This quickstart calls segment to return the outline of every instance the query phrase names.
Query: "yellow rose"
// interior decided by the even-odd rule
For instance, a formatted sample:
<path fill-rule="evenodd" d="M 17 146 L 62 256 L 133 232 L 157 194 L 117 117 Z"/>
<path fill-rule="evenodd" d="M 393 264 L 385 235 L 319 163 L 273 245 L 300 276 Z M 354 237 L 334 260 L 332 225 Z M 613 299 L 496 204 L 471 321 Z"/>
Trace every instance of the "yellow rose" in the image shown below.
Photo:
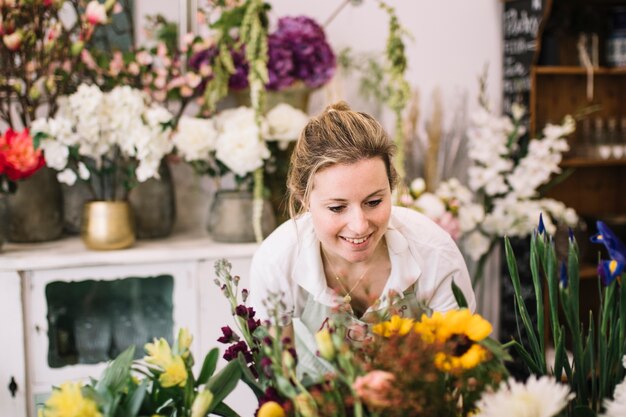
<path fill-rule="evenodd" d="M 325 359 L 330 361 L 334 358 L 335 354 L 335 350 L 330 332 L 326 327 L 315 334 L 315 338 L 321 357 Z"/>

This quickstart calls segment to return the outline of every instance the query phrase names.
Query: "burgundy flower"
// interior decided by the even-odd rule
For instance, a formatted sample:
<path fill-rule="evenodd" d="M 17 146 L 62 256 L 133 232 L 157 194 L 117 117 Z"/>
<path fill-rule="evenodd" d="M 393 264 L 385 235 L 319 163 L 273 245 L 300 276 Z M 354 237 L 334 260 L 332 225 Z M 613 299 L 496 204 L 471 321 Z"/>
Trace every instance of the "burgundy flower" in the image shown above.
<path fill-rule="evenodd" d="M 223 335 L 216 340 L 219 342 L 224 343 L 226 344 L 239 341 L 239 336 L 235 333 L 233 331 L 229 326 L 223 326 L 225 327 L 221 327 L 221 328 Z"/>
<path fill-rule="evenodd" d="M 244 341 L 240 341 L 236 343 L 227 348 L 223 356 L 224 360 L 230 361 L 236 359 L 238 356 L 239 352 L 243 353 L 245 359 L 249 364 L 253 359 L 252 355 L 248 348 L 248 347 Z"/>

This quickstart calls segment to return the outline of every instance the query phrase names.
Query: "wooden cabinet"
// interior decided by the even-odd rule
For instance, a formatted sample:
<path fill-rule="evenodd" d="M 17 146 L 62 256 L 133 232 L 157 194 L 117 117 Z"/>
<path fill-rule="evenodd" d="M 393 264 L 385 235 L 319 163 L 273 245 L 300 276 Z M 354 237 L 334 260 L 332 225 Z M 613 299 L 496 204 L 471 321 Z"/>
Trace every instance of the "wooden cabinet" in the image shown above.
<path fill-rule="evenodd" d="M 626 14 L 626 1 L 604 0 L 546 0 L 544 6 L 544 16 L 540 27 L 538 47 L 531 71 L 530 112 L 530 132 L 534 135 L 548 123 L 559 123 L 567 113 L 577 118 L 577 131 L 568 138 L 571 150 L 561 165 L 564 170 L 571 170 L 571 175 L 564 181 L 550 189 L 548 195 L 572 207 L 585 219 L 603 219 L 626 215 L 626 196 L 623 191 L 626 180 L 626 124 L 620 127 L 622 119 L 626 123 L 626 67 L 608 66 L 611 61 L 607 47 L 609 38 L 614 37 L 617 29 L 614 22 L 616 13 Z M 591 67 L 586 67 L 577 44 L 585 40 Z M 595 277 L 595 268 L 583 267 L 584 277 Z M 588 256 L 584 261 L 591 262 L 596 256 Z M 616 148 L 613 153 L 607 146 Z"/>
<path fill-rule="evenodd" d="M 32 245 L 6 245 L 0 255 L 0 287 L 4 300 L 0 307 L 3 319 L 0 327 L 7 340 L 0 361 L 0 416 L 36 417 L 38 406 L 44 402 L 53 386 L 68 380 L 84 380 L 91 376 L 99 378 L 107 359 L 117 351 L 126 348 L 130 335 L 121 328 L 121 317 L 140 317 L 131 328 L 133 334 L 160 335 L 171 338 L 180 327 L 187 327 L 194 336 L 192 351 L 197 359 L 196 367 L 201 366 L 202 357 L 213 347 L 225 348 L 217 342 L 222 326 L 235 324 L 228 303 L 214 282 L 214 261 L 224 257 L 231 262 L 233 274 L 240 275 L 242 288 L 247 287 L 249 266 L 257 244 L 218 244 L 203 236 L 178 236 L 158 241 L 141 241 L 129 250 L 99 252 L 86 250 L 78 238 Z M 244 384 L 240 384 L 229 403 L 242 415 L 252 415 L 257 404 L 253 394 Z M 103 325 L 89 338 L 82 337 L 92 345 L 85 349 L 78 343 L 80 324 L 88 315 L 92 320 L 89 326 L 96 330 L 95 322 Z M 106 345 L 106 358 L 96 345 Z M 7 387 L 15 380 L 16 389 L 13 394 Z M 100 358 L 89 357 L 95 349 Z M 130 344 L 142 345 L 144 339 Z M 103 344 L 95 341 L 106 336 Z"/>

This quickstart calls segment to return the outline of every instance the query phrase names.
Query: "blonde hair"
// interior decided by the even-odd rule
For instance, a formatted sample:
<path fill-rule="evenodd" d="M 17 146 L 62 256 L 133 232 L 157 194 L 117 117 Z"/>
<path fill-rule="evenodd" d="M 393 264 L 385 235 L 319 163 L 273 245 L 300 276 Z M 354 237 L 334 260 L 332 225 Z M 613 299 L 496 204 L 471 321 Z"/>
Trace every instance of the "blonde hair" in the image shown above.
<path fill-rule="evenodd" d="M 330 166 L 340 164 L 351 164 L 371 158 L 381 158 L 385 165 L 390 187 L 393 191 L 397 181 L 397 173 L 392 163 L 395 147 L 378 121 L 368 114 L 354 111 L 342 100 L 327 107 L 324 112 L 309 121 L 301 133 L 291 157 L 287 180 L 289 213 L 293 219 L 305 211 L 313 184 L 314 175 L 321 170 Z"/>

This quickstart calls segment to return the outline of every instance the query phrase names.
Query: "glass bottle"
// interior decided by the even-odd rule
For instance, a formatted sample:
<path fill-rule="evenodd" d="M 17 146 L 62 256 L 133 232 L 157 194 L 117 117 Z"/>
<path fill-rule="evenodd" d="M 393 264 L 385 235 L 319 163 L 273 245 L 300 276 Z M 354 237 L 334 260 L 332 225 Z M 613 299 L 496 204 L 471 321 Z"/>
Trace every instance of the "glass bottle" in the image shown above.
<path fill-rule="evenodd" d="M 594 119 L 594 123 L 593 140 L 597 150 L 597 155 L 602 159 L 606 159 L 610 158 L 611 154 L 611 145 L 607 142 L 606 133 L 604 126 L 604 122 L 602 118 L 598 117 Z"/>
<path fill-rule="evenodd" d="M 617 120 L 614 116 L 608 119 L 607 128 L 607 141 L 611 148 L 611 154 L 613 158 L 621 159 L 623 156 L 623 147 L 621 143 L 620 136 L 617 126 Z"/>

